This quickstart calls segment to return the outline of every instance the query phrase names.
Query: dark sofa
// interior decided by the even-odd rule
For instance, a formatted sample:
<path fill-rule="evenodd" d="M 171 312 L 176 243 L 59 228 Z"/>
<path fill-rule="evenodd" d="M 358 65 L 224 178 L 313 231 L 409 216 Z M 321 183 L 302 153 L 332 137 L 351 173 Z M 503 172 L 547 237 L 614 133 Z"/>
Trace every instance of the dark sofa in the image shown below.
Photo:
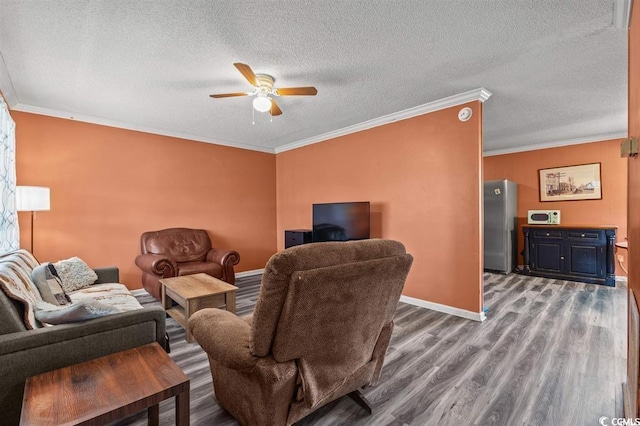
<path fill-rule="evenodd" d="M 19 423 L 24 385 L 27 378 L 42 373 L 131 348 L 154 342 L 165 345 L 165 312 L 161 307 L 146 308 L 107 316 L 83 322 L 28 329 L 25 325 L 23 303 L 8 297 L 4 291 L 0 291 L 0 425 L 15 425 Z M 32 269 L 39 264 L 27 250 L 19 250 L 0 257 L 0 280 L 19 280 L 30 279 Z M 113 268 L 96 269 L 98 280 L 95 284 L 109 282 L 118 283 L 118 268 Z"/>

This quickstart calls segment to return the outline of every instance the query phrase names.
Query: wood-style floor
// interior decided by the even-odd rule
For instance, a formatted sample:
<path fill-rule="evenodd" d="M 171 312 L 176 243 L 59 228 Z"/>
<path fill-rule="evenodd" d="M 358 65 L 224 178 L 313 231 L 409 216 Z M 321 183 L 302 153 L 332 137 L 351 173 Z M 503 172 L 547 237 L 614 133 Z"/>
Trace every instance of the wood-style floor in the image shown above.
<path fill-rule="evenodd" d="M 626 284 L 619 282 L 615 288 L 557 280 L 511 275 L 485 274 L 485 305 L 488 309 L 486 322 L 480 323 L 401 303 L 395 312 L 395 328 L 379 384 L 363 392 L 374 405 L 374 414 L 369 416 L 347 397 L 322 408 L 301 421 L 301 425 L 596 425 L 601 416 L 622 417 L 622 394 L 621 390 L 626 362 Z M 218 406 L 214 398 L 207 357 L 196 343 L 186 344 L 184 330 L 169 318 L 166 325 L 172 341 L 172 357 L 191 379 L 191 424 L 237 425 L 233 418 Z M 250 277 L 238 281 L 238 315 L 251 313 L 259 291 L 259 277 Z M 160 405 L 161 425 L 174 425 L 174 406 L 171 400 Z M 120 424 L 146 425 L 146 416 L 142 413 Z M 157 303 L 149 296 L 138 296 L 142 303 Z"/>

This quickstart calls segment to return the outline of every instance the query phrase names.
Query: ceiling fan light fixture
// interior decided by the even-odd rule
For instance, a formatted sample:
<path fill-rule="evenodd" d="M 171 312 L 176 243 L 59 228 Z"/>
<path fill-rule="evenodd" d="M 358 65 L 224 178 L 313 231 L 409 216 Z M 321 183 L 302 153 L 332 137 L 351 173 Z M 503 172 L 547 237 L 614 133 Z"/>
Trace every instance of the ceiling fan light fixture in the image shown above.
<path fill-rule="evenodd" d="M 212 98 L 229 98 L 241 96 L 257 96 L 253 101 L 253 115 L 255 118 L 255 111 L 262 112 L 269 112 L 272 117 L 281 115 L 283 113 L 273 98 L 275 96 L 316 96 L 317 90 L 314 86 L 277 88 L 274 87 L 275 78 L 267 74 L 255 74 L 252 69 L 248 65 L 241 63 L 233 63 L 238 70 L 253 87 L 252 91 L 229 93 L 213 94 L 208 96 Z"/>
<path fill-rule="evenodd" d="M 259 96 L 255 98 L 253 102 L 253 106 L 256 111 L 262 112 L 266 112 L 270 110 L 272 105 L 271 99 L 265 96 Z"/>

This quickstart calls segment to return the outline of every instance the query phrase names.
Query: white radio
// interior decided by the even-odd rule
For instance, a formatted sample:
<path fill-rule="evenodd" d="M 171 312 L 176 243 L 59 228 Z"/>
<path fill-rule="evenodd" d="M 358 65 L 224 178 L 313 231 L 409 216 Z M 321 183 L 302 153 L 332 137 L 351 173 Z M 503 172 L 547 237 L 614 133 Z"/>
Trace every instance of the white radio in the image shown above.
<path fill-rule="evenodd" d="M 528 210 L 528 224 L 544 224 L 559 225 L 561 217 L 560 210 Z"/>

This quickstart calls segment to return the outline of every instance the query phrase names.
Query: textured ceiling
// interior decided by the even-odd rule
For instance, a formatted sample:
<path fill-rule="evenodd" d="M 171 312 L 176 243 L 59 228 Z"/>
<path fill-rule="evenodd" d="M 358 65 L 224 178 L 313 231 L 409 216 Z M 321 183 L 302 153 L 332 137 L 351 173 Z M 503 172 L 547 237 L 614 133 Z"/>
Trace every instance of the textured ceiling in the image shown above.
<path fill-rule="evenodd" d="M 386 115 L 482 87 L 494 94 L 484 105 L 484 151 L 493 151 L 561 141 L 595 139 L 627 131 L 627 32 L 612 26 L 612 0 L 456 0 L 228 1 L 0 0 L 0 88 L 13 108 L 105 123 L 268 151 Z M 277 98 L 283 114 L 270 122 L 268 114 L 256 114 L 256 125 L 252 125 L 251 98 L 210 99 L 210 93 L 245 91 L 251 88 L 233 65 L 234 61 L 248 63 L 256 72 L 274 75 L 277 87 L 315 85 L 318 96 Z"/>

